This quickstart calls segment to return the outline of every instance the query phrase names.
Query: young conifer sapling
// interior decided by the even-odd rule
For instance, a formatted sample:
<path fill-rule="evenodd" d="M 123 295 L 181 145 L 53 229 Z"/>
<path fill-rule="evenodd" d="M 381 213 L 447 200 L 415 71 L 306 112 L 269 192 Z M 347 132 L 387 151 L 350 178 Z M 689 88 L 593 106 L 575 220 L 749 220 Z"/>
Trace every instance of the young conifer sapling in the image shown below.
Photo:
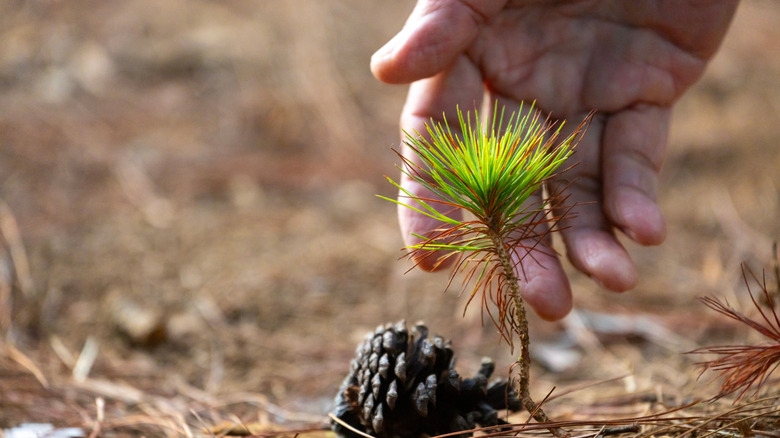
<path fill-rule="evenodd" d="M 561 217 L 553 215 L 552 210 L 560 212 L 564 198 L 548 196 L 544 201 L 534 201 L 534 196 L 552 176 L 561 171 L 560 166 L 569 158 L 587 126 L 588 118 L 571 134 L 563 138 L 562 125 L 542 121 L 533 107 L 524 116 L 522 110 L 505 117 L 505 111 L 496 104 L 492 118 L 482 123 L 476 110 L 472 116 L 457 109 L 458 129 L 453 131 L 447 122 L 426 124 L 427 136 L 417 133 L 405 133 L 407 146 L 417 158 L 401 156 L 403 174 L 432 193 L 431 197 L 418 196 L 388 178 L 401 192 L 398 200 L 384 198 L 439 221 L 442 225 L 427 236 L 416 235 L 420 242 L 407 248 L 409 257 L 417 261 L 429 257 L 437 257 L 437 264 L 451 257 L 458 258 L 452 275 L 463 273 L 463 284 L 473 284 L 468 304 L 478 295 L 503 338 L 513 347 L 514 334 L 520 339 L 519 376 L 518 393 L 526 409 L 540 422 L 550 421 L 530 396 L 529 379 L 530 357 L 527 319 L 518 276 L 521 261 L 527 257 L 534 258 L 534 251 L 552 251 L 545 242 L 548 233 L 554 230 Z M 461 209 L 468 219 L 454 219 L 451 213 Z M 497 311 L 491 310 L 491 301 Z"/>

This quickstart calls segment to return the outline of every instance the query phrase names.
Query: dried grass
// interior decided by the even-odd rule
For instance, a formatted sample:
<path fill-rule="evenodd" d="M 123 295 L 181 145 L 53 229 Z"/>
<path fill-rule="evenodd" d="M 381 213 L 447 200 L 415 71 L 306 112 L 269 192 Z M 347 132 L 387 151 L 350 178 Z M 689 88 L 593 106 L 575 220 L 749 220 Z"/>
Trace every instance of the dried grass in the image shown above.
<path fill-rule="evenodd" d="M 354 334 L 388 320 L 421 318 L 456 341 L 461 366 L 478 365 L 480 356 L 506 357 L 493 332 L 481 328 L 479 315 L 461 318 L 462 301 L 439 294 L 442 279 L 403 275 L 396 261 L 401 244 L 393 211 L 373 202 L 394 162 L 390 147 L 398 144 L 397 118 L 406 90 L 377 84 L 367 71 L 368 55 L 400 26 L 413 2 L 354 2 L 312 5 L 305 2 L 205 2 L 140 0 L 131 2 L 0 2 L 0 199 L 0 405 L 0 430 L 29 421 L 79 427 L 89 436 L 221 436 L 242 429 L 261 436 L 327 434 L 324 402 L 336 389 L 352 352 Z M 659 198 L 669 219 L 670 239 L 662 248 L 632 251 L 643 273 L 640 289 L 619 297 L 603 295 L 588 279 L 572 276 L 578 308 L 647 315 L 689 342 L 744 342 L 744 329 L 707 315 L 692 297 L 714 294 L 740 303 L 739 262 L 765 263 L 778 228 L 778 135 L 778 7 L 774 3 L 744 0 L 725 48 L 698 86 L 678 106 Z M 718 389 L 696 380 L 695 366 L 672 347 L 631 334 L 607 336 L 582 326 L 576 339 L 585 359 L 569 371 L 551 374 L 536 366 L 540 394 L 557 384 L 545 408 L 575 434 L 586 436 L 609 433 L 649 437 L 748 433 L 778 436 L 776 381 L 767 382 L 758 400 L 709 400 Z M 158 346 L 132 342 L 119 332 L 111 311 L 115 294 L 143 311 L 154 310 L 165 323 L 166 339 Z M 534 339 L 554 338 L 570 328 L 533 321 Z M 546 432 L 515 417 L 513 434 L 545 436 Z M 81 355 L 91 335 L 99 349 Z"/>
<path fill-rule="evenodd" d="M 0 410 L 22 413 L 25 405 L 14 405 L 10 400 L 61 398 L 70 414 L 53 421 L 57 426 L 80 427 L 89 436 L 145 435 L 179 437 L 210 436 L 320 436 L 328 434 L 327 418 L 289 411 L 270 403 L 265 396 L 258 394 L 208 395 L 185 385 L 176 394 L 161 395 L 150 388 L 142 389 L 121 381 L 89 378 L 78 382 L 66 376 L 48 376 L 45 388 L 36 372 L 26 366 L 9 366 L 7 353 L 1 357 L 3 396 L 0 400 Z M 481 436 L 549 436 L 547 430 L 550 426 L 563 428 L 576 437 L 590 437 L 614 435 L 642 437 L 743 435 L 777 436 L 774 431 L 780 428 L 780 394 L 776 393 L 749 400 L 720 399 L 716 401 L 698 401 L 676 406 L 660 403 L 656 397 L 640 396 L 629 398 L 622 395 L 585 403 L 593 395 L 585 393 L 615 390 L 607 386 L 615 383 L 615 379 L 562 392 L 567 402 L 551 402 L 548 408 L 556 418 L 569 415 L 569 419 L 548 424 L 529 423 L 519 418 L 509 417 L 510 425 L 501 429 L 489 428 L 474 430 Z M 588 410 L 601 406 L 602 415 L 591 415 Z M 647 412 L 641 415 L 623 415 L 627 411 Z M 606 405 L 613 414 L 604 416 Z M 25 412 L 31 420 L 35 418 L 32 412 Z M 13 375 L 13 384 L 8 380 Z"/>

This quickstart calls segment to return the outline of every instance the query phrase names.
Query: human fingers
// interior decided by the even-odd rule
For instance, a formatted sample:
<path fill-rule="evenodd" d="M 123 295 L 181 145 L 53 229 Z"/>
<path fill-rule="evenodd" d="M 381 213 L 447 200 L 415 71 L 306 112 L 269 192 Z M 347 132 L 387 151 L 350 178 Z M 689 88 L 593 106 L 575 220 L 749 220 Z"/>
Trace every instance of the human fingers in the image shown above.
<path fill-rule="evenodd" d="M 457 120 L 456 108 L 466 111 L 480 106 L 483 89 L 481 73 L 465 56 L 460 56 L 450 68 L 430 78 L 414 82 L 410 87 L 406 103 L 402 112 L 400 123 L 403 135 L 419 135 L 427 137 L 426 123 L 444 123 L 444 116 L 451 122 Z M 406 207 L 399 206 L 398 217 L 405 244 L 409 246 L 421 243 L 422 239 L 414 235 L 429 236 L 445 224 Z M 452 260 L 448 259 L 439 265 L 439 256 L 444 254 L 433 254 L 420 252 L 415 259 L 421 269 L 433 270 L 451 266 Z M 414 197 L 418 196 L 424 199 L 436 199 L 436 197 L 421 184 L 402 174 L 401 187 Z M 413 164 L 421 165 L 415 154 L 405 142 L 402 148 L 402 155 Z M 442 204 L 432 202 L 431 205 L 447 215 L 459 219 L 459 213 Z M 401 191 L 399 202 L 416 206 L 418 205 Z"/>
<path fill-rule="evenodd" d="M 671 109 L 650 105 L 638 105 L 633 108 L 625 110 L 611 116 L 606 123 L 603 136 L 604 211 L 613 224 L 633 240 L 643 245 L 657 245 L 663 242 L 666 234 L 666 224 L 662 213 L 657 203 L 657 190 L 658 176 L 665 156 Z"/>
<path fill-rule="evenodd" d="M 566 247 L 567 255 L 573 266 L 610 290 L 620 292 L 631 289 L 636 285 L 638 274 L 631 258 L 615 236 L 612 224 L 605 214 L 601 162 L 601 141 L 604 130 L 605 118 L 597 116 L 593 120 L 569 160 L 574 167 L 552 179 L 548 186 L 552 196 L 561 199 L 566 196 L 564 204 L 557 206 L 554 210 L 558 215 L 563 214 L 560 224 L 562 236 Z M 574 123 L 570 123 L 568 129 L 570 133 Z M 572 209 L 567 215 L 566 207 Z"/>
<path fill-rule="evenodd" d="M 478 33 L 479 26 L 503 7 L 507 0 L 419 0 L 401 31 L 374 54 L 371 59 L 371 70 L 379 80 L 389 83 L 408 83 L 432 76 L 452 65 L 456 58 L 466 50 Z"/>
<path fill-rule="evenodd" d="M 559 257 L 549 245 L 548 224 L 539 224 L 536 228 L 537 238 L 532 238 L 522 241 L 520 247 L 512 257 L 516 265 L 516 273 L 522 296 L 531 308 L 542 318 L 549 321 L 553 321 L 561 319 L 569 313 L 573 306 L 572 293 L 569 281 L 560 261 Z"/>
<path fill-rule="evenodd" d="M 537 314 L 544 319 L 550 321 L 558 320 L 566 316 L 572 308 L 572 294 L 569 282 L 558 255 L 551 245 L 550 224 L 547 219 L 540 193 L 536 193 L 525 203 L 529 216 L 525 220 L 526 227 L 519 227 L 510 237 L 510 244 L 513 248 L 512 258 L 515 268 L 515 272 L 522 297 Z"/>

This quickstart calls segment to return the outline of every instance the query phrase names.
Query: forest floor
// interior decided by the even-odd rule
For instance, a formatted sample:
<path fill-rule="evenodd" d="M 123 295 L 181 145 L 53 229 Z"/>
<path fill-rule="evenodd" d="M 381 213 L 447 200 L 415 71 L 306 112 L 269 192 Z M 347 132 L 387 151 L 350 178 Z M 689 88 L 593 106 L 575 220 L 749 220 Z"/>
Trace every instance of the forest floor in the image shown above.
<path fill-rule="evenodd" d="M 262 424 L 288 428 L 323 423 L 358 342 L 377 325 L 396 320 L 425 321 L 432 331 L 451 338 L 463 375 L 475 372 L 483 355 L 496 359 L 499 374 L 507 372 L 514 358 L 490 325 L 454 291 L 443 293 L 447 274 L 406 273 L 394 206 L 374 196 L 395 194 L 383 175 L 396 175 L 397 120 L 407 88 L 380 84 L 368 71 L 369 56 L 402 25 L 412 2 L 282 2 L 157 0 L 54 2 L 13 1 L 0 4 L 0 229 L 5 252 L 0 261 L 0 432 L 25 423 L 43 423 L 105 435 L 198 435 L 218 424 Z M 636 415 L 718 394 L 709 374 L 697 380 L 700 357 L 683 353 L 705 345 L 756 341 L 749 331 L 706 308 L 696 297 L 715 296 L 751 313 L 741 266 L 771 273 L 773 243 L 780 235 L 780 26 L 780 2 L 744 0 L 723 47 L 702 78 L 677 104 L 658 196 L 670 226 L 665 244 L 648 249 L 624 242 L 640 268 L 640 283 L 634 291 L 615 296 L 571 269 L 576 311 L 561 323 L 531 320 L 534 392 L 540 397 L 556 387 L 547 412 L 560 418 Z"/>

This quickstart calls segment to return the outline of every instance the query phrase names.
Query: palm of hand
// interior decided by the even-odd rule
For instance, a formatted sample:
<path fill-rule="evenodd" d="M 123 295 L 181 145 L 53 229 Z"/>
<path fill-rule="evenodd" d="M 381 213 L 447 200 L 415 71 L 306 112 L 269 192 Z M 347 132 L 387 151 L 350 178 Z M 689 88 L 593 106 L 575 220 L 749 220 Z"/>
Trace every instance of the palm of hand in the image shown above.
<path fill-rule="evenodd" d="M 637 11 L 609 12 L 607 6 L 615 2 L 577 2 L 554 6 L 505 8 L 480 28 L 479 35 L 467 50 L 468 56 L 480 70 L 494 92 L 519 100 L 532 98 L 545 105 L 547 110 L 557 114 L 567 115 L 590 111 L 593 107 L 608 112 L 618 111 L 638 102 L 662 105 L 669 105 L 700 75 L 722 32 L 722 28 L 704 25 L 712 23 L 699 12 L 688 22 L 676 12 L 680 5 L 670 6 L 668 13 L 657 11 L 657 16 L 650 15 L 646 2 L 636 2 Z"/>
<path fill-rule="evenodd" d="M 724 35 L 737 2 L 712 2 L 698 5 L 693 2 L 634 1 L 627 3 L 609 1 L 539 2 L 503 7 L 503 2 L 481 2 L 474 6 L 455 1 L 434 7 L 422 1 L 389 50 L 381 49 L 372 61 L 373 72 L 385 82 L 413 82 L 402 118 L 402 129 L 423 132 L 423 123 L 449 112 L 457 105 L 467 108 L 479 103 L 485 93 L 509 110 L 516 110 L 521 102 L 536 101 L 537 106 L 556 119 L 568 119 L 576 126 L 593 108 L 599 111 L 573 158 L 580 164 L 549 185 L 552 194 L 567 185 L 570 202 L 577 203 L 576 215 L 567 218 L 562 232 L 571 264 L 612 290 L 621 291 L 632 288 L 637 280 L 636 268 L 612 231 L 617 228 L 642 245 L 659 244 L 665 236 L 665 223 L 656 202 L 657 176 L 664 158 L 671 105 L 700 75 Z M 558 258 L 548 253 L 523 262 L 526 300 L 539 314 L 549 319 L 561 318 L 571 307 L 571 292 Z M 405 236 L 412 232 L 424 234 L 436 226 L 424 219 L 402 211 L 401 224 Z"/>

